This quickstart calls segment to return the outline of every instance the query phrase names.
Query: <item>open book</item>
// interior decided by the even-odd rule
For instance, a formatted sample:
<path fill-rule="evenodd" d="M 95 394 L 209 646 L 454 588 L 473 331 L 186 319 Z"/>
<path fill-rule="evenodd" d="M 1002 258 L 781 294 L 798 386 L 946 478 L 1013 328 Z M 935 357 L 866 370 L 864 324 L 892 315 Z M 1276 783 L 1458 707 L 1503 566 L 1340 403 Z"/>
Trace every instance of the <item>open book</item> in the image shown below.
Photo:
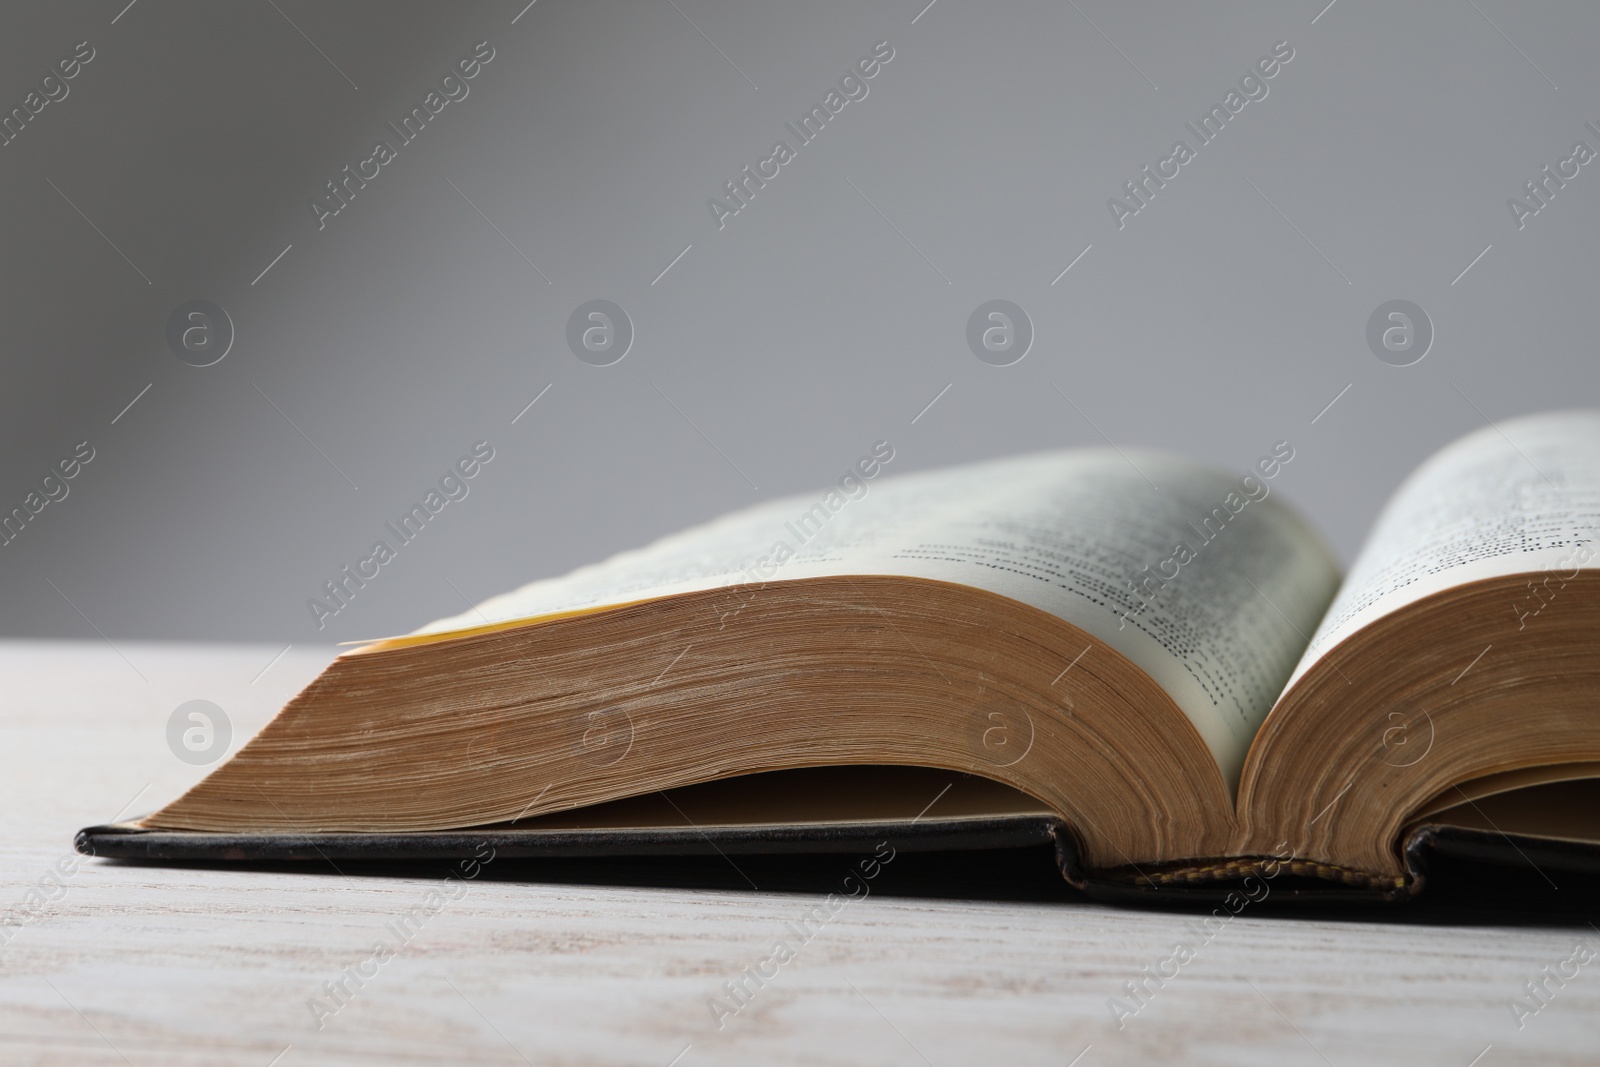
<path fill-rule="evenodd" d="M 557 579 L 535 582 L 414 633 L 348 650 L 233 757 L 174 802 L 135 823 L 85 830 L 79 847 L 103 855 L 162 859 L 448 855 L 488 836 L 523 855 L 834 849 L 897 835 L 912 848 L 967 848 L 1055 841 L 1068 880 L 1091 888 L 1216 887 L 1265 870 L 1393 898 L 1416 891 L 1428 840 L 1592 859 L 1600 845 L 1600 411 L 1532 416 L 1468 435 L 1429 459 L 1395 493 L 1346 579 L 1315 531 L 1272 492 L 1296 449 L 1281 441 L 1243 473 L 1227 474 L 1159 453 L 1111 450 L 1056 452 L 898 477 L 892 445 L 881 441 L 828 490 L 751 508 Z"/>

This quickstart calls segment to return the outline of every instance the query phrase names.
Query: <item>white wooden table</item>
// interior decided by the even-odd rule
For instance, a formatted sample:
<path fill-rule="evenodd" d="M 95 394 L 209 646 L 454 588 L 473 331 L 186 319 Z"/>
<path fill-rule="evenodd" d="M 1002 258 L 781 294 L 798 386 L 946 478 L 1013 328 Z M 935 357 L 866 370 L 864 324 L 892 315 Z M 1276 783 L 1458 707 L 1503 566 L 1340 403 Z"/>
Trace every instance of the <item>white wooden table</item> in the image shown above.
<path fill-rule="evenodd" d="M 1118 1030 L 1107 1003 L 1183 937 L 1193 917 L 1072 903 L 1000 903 L 873 896 L 845 907 L 719 1030 L 707 1004 L 725 982 L 762 959 L 821 895 L 592 887 L 478 880 L 440 910 L 320 1027 L 308 1002 L 393 935 L 390 920 L 422 903 L 436 879 L 150 868 L 84 860 L 50 883 L 78 828 L 156 807 L 203 773 L 168 751 L 165 724 L 177 704 L 203 697 L 227 710 L 239 744 L 329 659 L 330 650 L 277 648 L 119 643 L 0 643 L 0 921 L 12 923 L 0 952 L 0 1063 L 297 1065 L 361 1063 L 708 1064 L 1245 1064 L 1592 1064 L 1600 1062 L 1600 960 L 1588 966 L 1519 1030 L 1508 1003 L 1544 967 L 1568 958 L 1579 939 L 1600 950 L 1600 934 L 1581 921 L 1529 928 L 1240 915 Z"/>

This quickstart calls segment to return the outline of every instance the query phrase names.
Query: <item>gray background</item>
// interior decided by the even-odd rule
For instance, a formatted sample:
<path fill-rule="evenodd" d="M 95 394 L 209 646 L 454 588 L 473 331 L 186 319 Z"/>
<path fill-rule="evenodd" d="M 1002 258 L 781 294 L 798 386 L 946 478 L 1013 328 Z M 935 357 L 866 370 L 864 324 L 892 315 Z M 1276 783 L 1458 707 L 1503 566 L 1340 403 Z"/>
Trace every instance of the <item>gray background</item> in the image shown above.
<path fill-rule="evenodd" d="M 1283 438 L 1298 451 L 1274 488 L 1307 512 L 1348 562 L 1391 489 L 1427 453 L 1490 419 L 1595 402 L 1593 240 L 1600 213 L 1600 166 L 1587 167 L 1519 232 L 1505 202 L 1600 122 L 1600 7 L 1572 4 L 1335 2 L 1129 5 L 902 0 L 881 4 L 499 2 L 471 4 L 107 2 L 7 4 L 0 20 L 0 104 L 9 110 L 81 39 L 98 55 L 1 155 L 0 510 L 8 510 L 83 439 L 98 455 L 0 556 L 0 629 L 10 635 L 269 639 L 294 644 L 386 635 L 743 505 L 830 482 L 877 438 L 894 442 L 893 474 L 1045 447 L 1154 444 L 1240 470 Z M 498 455 L 428 529 L 320 632 L 305 604 L 480 438 Z M 896 50 L 871 87 L 719 232 L 705 201 L 771 145 L 880 39 Z M 321 232 L 306 202 L 482 40 L 495 60 Z M 1282 39 L 1296 56 L 1196 159 L 1119 231 L 1105 202 L 1176 139 Z M 1037 333 L 1029 356 L 1009 368 L 980 363 L 964 342 L 967 315 L 991 297 L 1023 306 Z M 1369 313 L 1395 297 L 1417 302 L 1437 330 L 1431 353 L 1408 368 L 1380 363 L 1364 340 Z M 238 337 L 220 364 L 192 368 L 166 348 L 167 315 L 195 297 L 227 309 Z M 566 349 L 568 314 L 595 297 L 626 308 L 638 336 L 625 360 L 597 369 Z"/>

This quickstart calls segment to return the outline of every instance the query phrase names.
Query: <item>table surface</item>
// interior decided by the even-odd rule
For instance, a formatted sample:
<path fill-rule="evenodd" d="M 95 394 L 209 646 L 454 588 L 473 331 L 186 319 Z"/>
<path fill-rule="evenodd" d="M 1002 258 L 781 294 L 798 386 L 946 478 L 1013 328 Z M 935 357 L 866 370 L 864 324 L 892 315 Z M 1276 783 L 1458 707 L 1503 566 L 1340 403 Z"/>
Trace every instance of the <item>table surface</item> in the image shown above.
<path fill-rule="evenodd" d="M 0 929 L 0 1060 L 5 1063 L 162 1064 L 598 1063 L 695 1066 L 716 1063 L 917 1064 L 1433 1064 L 1600 1063 L 1600 960 L 1580 970 L 1519 1026 L 1510 1003 L 1547 966 L 1558 967 L 1582 940 L 1600 950 L 1600 934 L 1581 918 L 1450 921 L 1420 911 L 1310 918 L 1244 913 L 1232 919 L 1118 1028 L 1110 1006 L 1129 982 L 1196 939 L 1194 915 L 1117 909 L 1075 900 L 935 899 L 877 893 L 841 908 L 732 1015 L 712 1012 L 725 983 L 766 959 L 825 894 L 728 888 L 654 889 L 482 877 L 463 884 L 403 940 L 396 919 L 425 905 L 439 877 L 159 868 L 70 859 L 76 829 L 161 805 L 204 774 L 168 749 L 167 721 L 180 703 L 206 698 L 228 713 L 235 748 L 332 657 L 328 648 L 118 643 L 0 642 L 0 819 L 4 820 Z M 326 990 L 351 968 L 368 975 L 334 1012 Z M 372 963 L 378 941 L 400 948 Z"/>

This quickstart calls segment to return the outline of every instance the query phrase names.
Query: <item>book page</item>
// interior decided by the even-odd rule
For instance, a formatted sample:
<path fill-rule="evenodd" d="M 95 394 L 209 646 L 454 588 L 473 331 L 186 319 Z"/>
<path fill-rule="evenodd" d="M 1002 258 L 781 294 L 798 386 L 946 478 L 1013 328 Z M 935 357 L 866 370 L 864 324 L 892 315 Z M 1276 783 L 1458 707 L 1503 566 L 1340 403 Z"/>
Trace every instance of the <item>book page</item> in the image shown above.
<path fill-rule="evenodd" d="M 731 592 L 712 607 L 730 625 L 751 591 L 768 582 L 824 576 L 896 575 L 964 584 L 1015 599 L 1065 619 L 1126 656 L 1154 678 L 1195 723 L 1230 783 L 1235 782 L 1248 744 L 1285 682 L 1338 585 L 1337 565 L 1317 535 L 1272 495 L 1270 483 L 1252 474 L 1240 479 L 1159 454 L 1104 450 L 1044 454 L 899 477 L 848 475 L 830 489 L 754 507 L 559 578 L 536 582 L 417 631 L 428 635 L 721 587 Z"/>
<path fill-rule="evenodd" d="M 1392 496 L 1295 673 L 1291 685 L 1328 650 L 1374 620 L 1432 594 L 1481 579 L 1519 573 L 1552 570 L 1569 578 L 1581 567 L 1598 565 L 1600 529 L 1600 411 L 1541 414 L 1482 428 L 1434 455 L 1413 473 Z M 1539 602 L 1531 596 L 1523 606 L 1507 601 L 1506 622 L 1521 624 Z"/>

